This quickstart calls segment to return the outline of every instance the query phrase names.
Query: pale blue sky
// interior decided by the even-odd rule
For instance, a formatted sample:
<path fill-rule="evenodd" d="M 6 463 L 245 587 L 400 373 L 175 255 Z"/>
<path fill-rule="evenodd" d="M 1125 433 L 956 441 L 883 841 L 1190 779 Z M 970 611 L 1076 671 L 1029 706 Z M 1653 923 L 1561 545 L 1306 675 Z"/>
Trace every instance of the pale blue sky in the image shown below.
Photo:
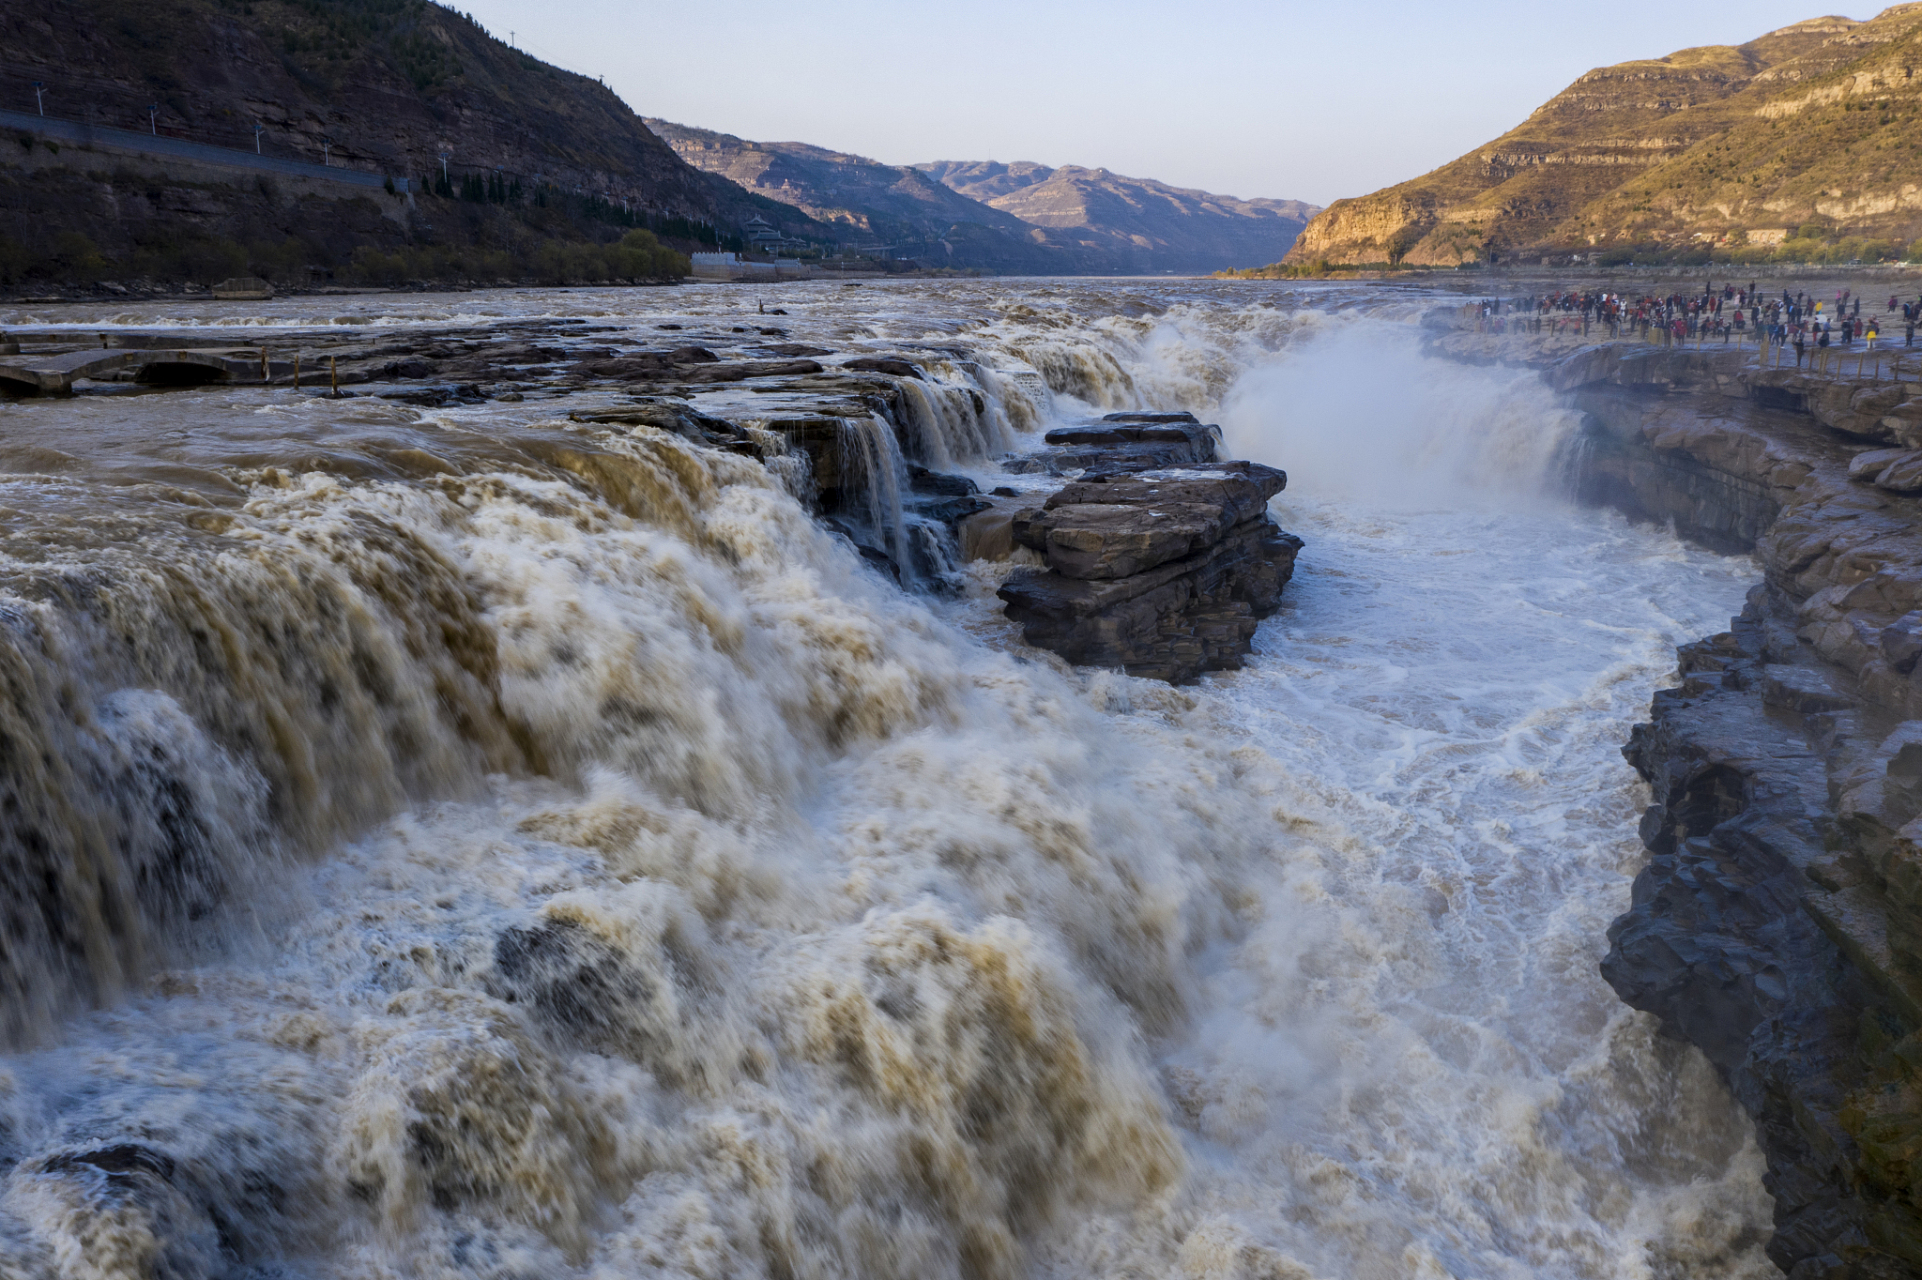
<path fill-rule="evenodd" d="M 1127 0 L 969 0 L 938 4 L 875 0 L 652 2 L 617 0 L 452 0 L 497 34 L 558 65 L 604 78 L 638 112 L 760 140 L 801 140 L 900 164 L 933 159 L 1023 160 L 1096 166 L 1224 193 L 1329 202 L 1415 176 L 1499 135 L 1590 67 L 1706 44 L 1734 44 L 1822 12 L 1802 0 L 1756 0 L 1711 4 L 1682 0 L 1487 0 L 1470 6 L 1379 0 L 1372 3 Z"/>

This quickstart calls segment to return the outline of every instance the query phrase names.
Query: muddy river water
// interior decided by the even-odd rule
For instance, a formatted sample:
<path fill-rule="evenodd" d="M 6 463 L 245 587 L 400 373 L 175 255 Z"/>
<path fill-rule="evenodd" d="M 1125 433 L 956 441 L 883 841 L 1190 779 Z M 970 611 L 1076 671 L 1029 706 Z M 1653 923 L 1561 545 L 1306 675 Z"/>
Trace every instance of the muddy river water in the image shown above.
<path fill-rule="evenodd" d="M 991 281 L 295 298 L 271 303 L 15 307 L 0 322 L 40 334 L 240 330 L 279 347 L 309 332 L 474 330 L 544 316 L 646 341 L 774 324 L 835 356 L 922 351 L 931 397 L 980 397 L 979 413 L 924 412 L 906 456 L 1002 485 L 997 459 L 1051 426 L 1125 408 L 1186 409 L 1221 425 L 1229 451 L 1291 473 L 1273 513 L 1308 546 L 1247 667 L 1180 688 L 1066 665 L 1023 644 L 993 596 L 1007 563 L 957 565 L 947 592 L 903 591 L 812 518 L 777 469 L 654 430 L 568 421 L 594 393 L 430 407 L 256 385 L 81 395 L 0 404 L 0 1028 L 0 1275 L 83 1277 L 1185 1277 L 1191 1280 L 1765 1276 L 1769 1204 L 1748 1125 L 1706 1063 L 1617 1001 L 1596 970 L 1642 857 L 1634 826 L 1648 797 L 1618 752 L 1683 642 L 1724 628 L 1755 570 L 1560 497 L 1556 459 L 1577 424 L 1533 376 L 1424 359 L 1418 294 L 1230 282 Z M 750 420 L 756 391 L 744 383 L 698 396 L 704 413 Z"/>

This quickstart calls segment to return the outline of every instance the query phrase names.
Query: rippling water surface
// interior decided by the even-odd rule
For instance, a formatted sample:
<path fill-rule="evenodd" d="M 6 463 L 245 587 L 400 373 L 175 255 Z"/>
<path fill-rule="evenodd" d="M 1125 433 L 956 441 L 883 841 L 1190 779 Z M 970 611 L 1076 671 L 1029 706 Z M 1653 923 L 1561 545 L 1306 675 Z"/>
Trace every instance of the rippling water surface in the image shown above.
<path fill-rule="evenodd" d="M 445 326 L 545 315 L 634 328 L 772 323 L 841 351 L 919 343 L 936 386 L 967 384 L 990 402 L 976 421 L 927 416 L 908 453 L 989 479 L 998 440 L 1116 408 L 1190 409 L 1223 424 L 1232 451 L 1291 471 L 1275 515 L 1309 545 L 1249 667 L 1181 689 L 1065 666 L 1020 644 L 991 593 L 1008 566 L 975 564 L 958 599 L 902 595 L 817 524 L 761 464 L 652 432 L 562 422 L 588 398 L 436 411 L 244 388 L 0 407 L 0 743 L 1 994 L 14 1051 L 0 1060 L 0 1275 L 95 1277 L 1136 1277 L 1245 1278 L 1762 1276 L 1769 1206 L 1749 1128 L 1705 1063 L 1616 1002 L 1595 970 L 1641 855 L 1633 827 L 1646 798 L 1617 750 L 1683 641 L 1723 628 L 1753 570 L 1556 497 L 1555 459 L 1574 422 L 1531 377 L 1422 360 L 1416 294 L 1187 282 L 959 282 L 287 300 L 247 310 L 50 308 L 0 317 L 15 327 Z M 724 391 L 697 404 L 744 414 L 753 398 Z"/>

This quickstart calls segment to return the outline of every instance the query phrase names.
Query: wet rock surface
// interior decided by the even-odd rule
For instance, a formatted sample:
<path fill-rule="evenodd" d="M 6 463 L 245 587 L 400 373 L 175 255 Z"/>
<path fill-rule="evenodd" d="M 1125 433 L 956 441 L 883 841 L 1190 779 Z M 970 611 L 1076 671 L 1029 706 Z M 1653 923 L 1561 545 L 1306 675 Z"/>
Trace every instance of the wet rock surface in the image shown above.
<path fill-rule="evenodd" d="M 1661 692 L 1624 751 L 1654 793 L 1641 829 L 1651 859 L 1635 881 L 1630 909 L 1611 926 L 1603 974 L 1624 1000 L 1704 1051 L 1754 1118 L 1777 1211 L 1770 1256 L 1797 1280 L 1863 1280 L 1922 1275 L 1922 749 L 1922 507 L 1903 413 L 1916 384 L 1838 384 L 1727 354 L 1597 346 L 1538 363 L 1587 418 L 1571 467 L 1578 492 L 1723 551 L 1756 553 L 1764 579 L 1728 632 L 1680 648 L 1679 687 Z"/>
<path fill-rule="evenodd" d="M 1069 475 L 1091 467 L 1143 469 L 1212 461 L 1217 455 L 1221 435 L 1217 426 L 1202 424 L 1190 414 L 1116 413 L 1093 423 L 1053 429 L 1043 437 L 1048 449 L 1003 460 L 1004 469 L 1017 474 Z"/>
<path fill-rule="evenodd" d="M 1197 462 L 1175 468 L 1127 469 L 1111 460 L 1107 468 L 1090 472 L 1010 519 L 1012 541 L 1040 555 L 1046 567 L 1017 570 L 998 592 L 1029 641 L 1079 664 L 1121 667 L 1133 675 L 1184 683 L 1207 671 L 1237 668 L 1250 649 L 1259 620 L 1276 609 L 1303 543 L 1280 529 L 1267 513 L 1267 502 L 1286 487 L 1286 473 L 1251 462 Z"/>

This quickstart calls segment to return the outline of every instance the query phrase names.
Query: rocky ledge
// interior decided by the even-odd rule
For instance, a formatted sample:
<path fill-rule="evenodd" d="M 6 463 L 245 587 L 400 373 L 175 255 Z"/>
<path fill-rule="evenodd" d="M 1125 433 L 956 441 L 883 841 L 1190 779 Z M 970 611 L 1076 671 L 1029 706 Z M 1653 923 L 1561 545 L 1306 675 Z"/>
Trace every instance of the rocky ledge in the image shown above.
<path fill-rule="evenodd" d="M 1089 474 L 1012 517 L 1013 539 L 1043 557 L 1046 569 L 1019 569 L 998 591 L 1028 641 L 1079 664 L 1120 667 L 1132 675 L 1184 683 L 1206 671 L 1236 668 L 1250 651 L 1258 620 L 1275 611 L 1303 542 L 1278 528 L 1267 512 L 1267 502 L 1286 486 L 1285 472 L 1239 460 L 1133 472 Z"/>
<path fill-rule="evenodd" d="M 1706 1053 L 1755 1120 L 1776 1210 L 1770 1257 L 1797 1280 L 1872 1280 L 1922 1275 L 1922 665 L 1922 505 L 1910 493 L 1918 384 L 1828 379 L 1758 366 L 1754 353 L 1678 351 L 1625 344 L 1559 351 L 1516 345 L 1504 362 L 1534 365 L 1586 415 L 1583 437 L 1569 460 L 1578 492 L 1726 552 L 1754 551 L 1763 577 L 1729 631 L 1680 649 L 1679 687 L 1661 692 L 1624 752 L 1654 793 L 1641 830 L 1652 857 L 1635 882 L 1630 909 L 1612 925 L 1603 974 L 1624 999 Z"/>
<path fill-rule="evenodd" d="M 1233 669 L 1250 651 L 1258 620 L 1275 611 L 1303 542 L 1277 528 L 1266 506 L 1286 485 L 1286 473 L 1256 463 L 1217 460 L 1218 429 L 1188 415 L 1131 413 L 1049 432 L 1046 451 L 1003 461 L 1011 473 L 1069 475 L 1069 482 L 1048 494 L 1004 494 L 1014 500 L 964 523 L 964 539 L 976 554 L 1005 559 L 1025 551 L 1029 565 L 1015 570 L 997 592 L 1029 642 L 1078 664 L 1122 668 L 1130 674 L 1181 683 L 1213 670 Z"/>

